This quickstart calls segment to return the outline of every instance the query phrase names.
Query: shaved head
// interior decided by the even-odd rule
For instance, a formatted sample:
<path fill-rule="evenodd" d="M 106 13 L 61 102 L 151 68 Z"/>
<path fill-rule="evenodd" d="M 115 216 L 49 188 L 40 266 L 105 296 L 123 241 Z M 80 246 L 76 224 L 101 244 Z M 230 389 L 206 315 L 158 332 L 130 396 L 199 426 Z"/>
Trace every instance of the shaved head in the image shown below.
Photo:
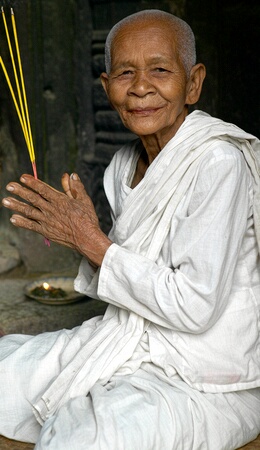
<path fill-rule="evenodd" d="M 159 10 L 154 9 L 150 10 L 144 10 L 131 15 L 123 19 L 114 26 L 109 33 L 106 40 L 105 51 L 105 62 L 107 74 L 110 74 L 111 68 L 111 51 L 114 39 L 118 32 L 124 28 L 132 24 L 136 24 L 140 23 L 140 26 L 148 24 L 156 21 L 163 24 L 168 24 L 172 30 L 177 44 L 177 51 L 184 67 L 185 71 L 188 77 L 192 67 L 196 64 L 196 58 L 195 37 L 189 25 L 181 19 L 169 13 Z"/>

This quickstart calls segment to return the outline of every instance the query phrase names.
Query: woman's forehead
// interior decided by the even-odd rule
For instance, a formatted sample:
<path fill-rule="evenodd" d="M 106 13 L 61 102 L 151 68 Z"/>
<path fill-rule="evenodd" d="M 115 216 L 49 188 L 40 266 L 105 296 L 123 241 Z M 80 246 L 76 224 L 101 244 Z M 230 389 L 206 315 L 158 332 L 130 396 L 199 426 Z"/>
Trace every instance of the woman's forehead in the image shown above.
<path fill-rule="evenodd" d="M 123 25 L 117 32 L 114 37 L 112 43 L 112 47 L 116 43 L 123 42 L 134 41 L 138 41 L 141 43 L 147 39 L 153 37 L 154 40 L 159 39 L 169 39 L 175 41 L 176 39 L 176 35 L 175 31 L 172 26 L 169 22 L 160 20 L 151 19 L 148 21 L 143 22 L 141 21 L 135 22 L 128 24 Z"/>
<path fill-rule="evenodd" d="M 134 27 L 126 26 L 119 30 L 112 43 L 111 52 L 112 65 L 116 64 L 120 61 L 124 61 L 141 58 L 144 56 L 148 59 L 154 62 L 165 59 L 166 60 L 174 56 L 176 51 L 176 41 L 175 34 L 172 28 L 160 22 L 159 23 L 148 25 L 141 27 L 136 24 Z"/>

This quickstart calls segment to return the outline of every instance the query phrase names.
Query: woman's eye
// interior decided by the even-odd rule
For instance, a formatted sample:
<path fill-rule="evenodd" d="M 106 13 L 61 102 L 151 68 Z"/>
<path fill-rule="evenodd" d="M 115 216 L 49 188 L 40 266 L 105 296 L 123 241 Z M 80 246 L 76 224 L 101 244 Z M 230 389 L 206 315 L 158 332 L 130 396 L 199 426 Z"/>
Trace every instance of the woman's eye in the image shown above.
<path fill-rule="evenodd" d="M 168 72 L 167 71 L 165 68 L 161 67 L 158 67 L 154 69 L 153 70 L 160 73 L 164 72 Z"/>
<path fill-rule="evenodd" d="M 127 78 L 132 76 L 134 72 L 130 69 L 125 69 L 127 70 L 119 71 L 115 71 L 112 75 L 113 78 L 125 78 L 125 77 Z"/>
<path fill-rule="evenodd" d="M 133 73 L 134 72 L 130 70 L 126 70 L 124 71 L 119 75 L 123 76 L 128 75 L 132 75 Z"/>

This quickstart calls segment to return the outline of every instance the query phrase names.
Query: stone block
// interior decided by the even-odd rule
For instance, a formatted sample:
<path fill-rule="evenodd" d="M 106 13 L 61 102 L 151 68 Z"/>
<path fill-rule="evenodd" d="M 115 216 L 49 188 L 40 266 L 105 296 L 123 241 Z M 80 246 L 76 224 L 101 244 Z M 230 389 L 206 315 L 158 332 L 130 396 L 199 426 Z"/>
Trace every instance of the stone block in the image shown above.
<path fill-rule="evenodd" d="M 44 238 L 37 234 L 27 230 L 19 229 L 18 234 L 19 238 L 17 243 L 17 247 L 22 258 L 22 260 L 28 272 L 38 273 L 39 272 L 48 272 L 72 270 L 78 267 L 81 256 L 76 252 L 71 249 L 62 246 L 54 243 L 51 243 L 49 248 L 44 242 Z"/>
<path fill-rule="evenodd" d="M 6 273 L 7 272 L 13 269 L 18 266 L 21 262 L 21 260 L 20 255 L 18 250 L 14 245 L 10 245 L 7 239 L 8 238 L 1 238 L 0 241 L 0 274 Z"/>
<path fill-rule="evenodd" d="M 111 109 L 110 104 L 108 100 L 107 96 L 102 86 L 100 79 L 96 79 L 93 84 L 93 105 L 95 110 L 104 109 Z"/>
<path fill-rule="evenodd" d="M 122 123 L 120 118 L 117 112 L 112 110 L 110 111 L 98 111 L 95 115 L 95 125 L 97 130 L 108 131 L 125 131 L 126 129 Z"/>
<path fill-rule="evenodd" d="M 115 153 L 120 149 L 122 145 L 118 144 L 111 144 L 100 142 L 101 143 L 97 143 L 95 147 L 95 156 L 98 160 L 104 162 L 102 163 L 107 163 L 107 166 Z"/>
<path fill-rule="evenodd" d="M 100 131 L 96 133 L 96 142 L 98 143 L 100 142 L 112 144 L 119 145 L 123 146 L 124 145 L 128 142 L 133 140 L 137 138 L 137 136 L 130 132 L 114 132 L 104 131 Z"/>
<path fill-rule="evenodd" d="M 105 71 L 105 58 L 104 54 L 97 54 L 93 56 L 92 64 L 94 76 L 99 77 L 101 73 Z"/>

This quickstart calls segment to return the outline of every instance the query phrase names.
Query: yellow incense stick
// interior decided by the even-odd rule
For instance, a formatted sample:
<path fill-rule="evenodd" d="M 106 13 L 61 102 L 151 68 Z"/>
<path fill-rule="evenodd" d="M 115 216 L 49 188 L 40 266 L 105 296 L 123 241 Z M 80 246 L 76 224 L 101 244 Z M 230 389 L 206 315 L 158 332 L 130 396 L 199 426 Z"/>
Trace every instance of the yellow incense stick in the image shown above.
<path fill-rule="evenodd" d="M 12 97 L 18 116 L 22 129 L 24 135 L 30 158 L 32 164 L 33 172 L 35 179 L 37 179 L 37 173 L 35 156 L 30 121 L 25 87 L 22 66 L 15 20 L 14 12 L 11 7 L 11 15 L 12 25 L 15 43 L 16 53 L 18 63 L 20 79 L 22 87 L 22 95 L 21 92 L 20 85 L 17 73 L 16 66 L 13 53 L 12 46 L 6 21 L 3 6 L 1 9 L 8 45 L 12 63 L 16 85 L 18 96 L 19 102 L 19 106 L 13 89 L 13 88 L 4 63 L 0 55 L 0 65 L 1 65 L 9 88 L 11 93 Z M 45 244 L 50 246 L 50 241 L 45 237 Z"/>
<path fill-rule="evenodd" d="M 26 117 L 27 127 L 29 135 L 29 140 L 30 144 L 29 149 L 31 161 L 33 163 L 35 163 L 35 158 L 34 149 L 31 130 L 29 115 L 28 110 L 27 100 L 25 88 L 24 81 L 22 66 L 20 54 L 19 45 L 17 35 L 15 19 L 14 13 L 12 7 L 11 10 L 11 14 L 14 36 L 16 48 L 18 62 L 20 75 L 22 86 L 23 99 L 25 107 Z"/>
<path fill-rule="evenodd" d="M 30 123 L 28 110 L 26 93 L 25 88 L 21 60 L 18 40 L 15 21 L 14 12 L 11 7 L 11 13 L 13 32 L 15 41 L 16 51 L 18 61 L 19 71 L 22 88 L 23 98 L 22 98 L 19 80 L 18 78 L 15 61 L 13 53 L 12 46 L 7 25 L 5 17 L 3 6 L 1 9 L 8 45 L 12 63 L 18 96 L 19 102 L 19 107 L 14 92 L 11 82 L 6 69 L 3 61 L 1 57 L 0 62 L 10 90 L 15 106 L 21 125 L 22 129 L 25 139 L 29 154 L 33 169 L 34 177 L 37 178 L 37 174 L 36 165 L 33 142 Z"/>
<path fill-rule="evenodd" d="M 19 101 L 20 106 L 21 110 L 19 111 L 23 121 L 23 130 L 25 137 L 27 145 L 27 147 L 30 146 L 28 134 L 27 129 L 28 128 L 24 126 L 25 121 L 25 117 L 23 105 L 21 95 L 18 77 L 17 74 L 16 66 L 13 53 L 12 46 L 6 21 L 5 15 L 3 7 L 1 9 L 7 39 L 9 51 L 11 58 L 13 69 L 16 85 Z M 12 89 L 11 93 L 14 100 L 14 97 L 12 93 L 13 91 L 12 87 L 10 88 L 11 85 L 9 77 L 7 78 L 6 73 L 7 75 L 7 71 L 5 71 L 5 74 L 10 90 Z"/>
<path fill-rule="evenodd" d="M 22 129 L 27 145 L 28 145 L 28 136 L 24 127 L 24 123 L 21 115 L 13 89 L 5 66 L 1 56 L 0 57 L 0 63 L 2 67 L 6 80 L 12 96 L 13 100 L 18 116 Z"/>

